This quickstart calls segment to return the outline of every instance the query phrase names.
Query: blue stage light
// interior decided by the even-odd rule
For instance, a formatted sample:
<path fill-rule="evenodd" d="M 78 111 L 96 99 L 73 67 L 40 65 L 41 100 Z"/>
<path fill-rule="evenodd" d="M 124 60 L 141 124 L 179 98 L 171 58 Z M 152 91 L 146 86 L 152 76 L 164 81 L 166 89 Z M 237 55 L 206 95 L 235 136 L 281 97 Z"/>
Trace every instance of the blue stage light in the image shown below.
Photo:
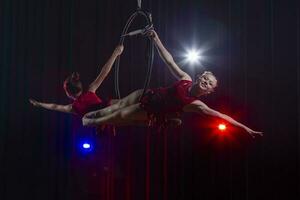
<path fill-rule="evenodd" d="M 85 154 L 86 153 L 90 153 L 94 151 L 94 141 L 93 141 L 90 139 L 81 139 L 81 141 L 79 143 L 79 149 L 81 152 Z"/>
<path fill-rule="evenodd" d="M 97 144 L 96 131 L 94 128 L 88 127 L 78 127 L 75 134 L 76 136 L 76 146 L 77 152 L 83 155 L 88 155 L 94 153 L 98 145 Z"/>
<path fill-rule="evenodd" d="M 91 147 L 92 146 L 88 143 L 85 143 L 81 146 L 85 149 L 90 149 Z"/>

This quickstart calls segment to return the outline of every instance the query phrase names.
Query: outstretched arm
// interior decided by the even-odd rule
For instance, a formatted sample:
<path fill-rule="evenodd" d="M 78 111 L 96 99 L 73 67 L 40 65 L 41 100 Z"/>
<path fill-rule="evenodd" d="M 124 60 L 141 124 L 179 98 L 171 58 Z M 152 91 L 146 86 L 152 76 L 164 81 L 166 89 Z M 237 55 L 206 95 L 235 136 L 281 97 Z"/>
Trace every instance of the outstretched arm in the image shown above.
<path fill-rule="evenodd" d="M 160 40 L 157 34 L 154 30 L 151 30 L 146 33 L 149 37 L 153 38 L 154 43 L 158 51 L 160 56 L 166 64 L 171 72 L 177 79 L 184 80 L 192 80 L 190 76 L 187 73 L 180 69 L 180 68 L 175 62 L 172 56 L 164 46 Z"/>
<path fill-rule="evenodd" d="M 117 46 L 111 56 L 102 68 L 101 71 L 97 77 L 89 86 L 88 91 L 95 92 L 101 84 L 103 81 L 107 76 L 111 69 L 113 65 L 113 64 L 118 56 L 122 53 L 124 48 L 123 45 L 118 45 L 120 46 Z"/>
<path fill-rule="evenodd" d="M 50 103 L 45 103 L 39 102 L 35 100 L 31 99 L 29 99 L 29 101 L 33 106 L 37 107 L 41 107 L 46 109 L 51 110 L 67 113 L 73 113 L 72 110 L 72 104 L 66 105 L 61 105 Z"/>
<path fill-rule="evenodd" d="M 241 123 L 235 120 L 229 116 L 219 112 L 210 108 L 204 103 L 199 100 L 197 100 L 189 104 L 184 107 L 184 111 L 189 112 L 194 112 L 201 113 L 212 116 L 217 117 L 218 117 L 225 120 L 231 124 L 238 127 L 242 128 L 250 134 L 253 138 L 257 135 L 263 136 L 262 132 L 258 132 L 253 130 Z"/>

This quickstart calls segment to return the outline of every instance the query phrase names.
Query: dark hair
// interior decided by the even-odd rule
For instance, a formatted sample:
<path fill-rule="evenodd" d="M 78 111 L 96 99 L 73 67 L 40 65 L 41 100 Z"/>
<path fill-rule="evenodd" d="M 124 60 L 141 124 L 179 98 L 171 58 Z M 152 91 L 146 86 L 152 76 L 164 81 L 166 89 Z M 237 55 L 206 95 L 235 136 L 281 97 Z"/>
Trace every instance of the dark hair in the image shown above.
<path fill-rule="evenodd" d="M 80 76 L 79 73 L 75 72 L 74 72 L 66 78 L 63 85 L 65 92 L 69 94 L 70 95 L 75 96 L 80 92 L 82 91 L 82 84 L 80 80 Z"/>

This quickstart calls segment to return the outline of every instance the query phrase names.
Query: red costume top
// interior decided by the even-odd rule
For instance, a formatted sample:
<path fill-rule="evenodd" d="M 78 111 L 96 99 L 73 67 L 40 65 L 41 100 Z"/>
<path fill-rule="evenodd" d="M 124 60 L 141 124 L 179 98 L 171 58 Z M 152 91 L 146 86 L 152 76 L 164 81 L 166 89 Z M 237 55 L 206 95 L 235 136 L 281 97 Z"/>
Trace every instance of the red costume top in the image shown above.
<path fill-rule="evenodd" d="M 191 103 L 197 99 L 196 97 L 190 96 L 189 91 L 192 85 L 192 81 L 186 80 L 180 80 L 171 86 L 163 88 L 152 89 L 148 90 L 142 98 L 140 102 L 143 109 L 151 116 L 162 118 L 167 114 L 182 112 L 184 106 Z"/>
<path fill-rule="evenodd" d="M 82 117 L 87 113 L 93 111 L 103 108 L 105 104 L 104 103 L 95 93 L 88 91 L 83 93 L 73 102 L 72 107 L 73 111 Z"/>

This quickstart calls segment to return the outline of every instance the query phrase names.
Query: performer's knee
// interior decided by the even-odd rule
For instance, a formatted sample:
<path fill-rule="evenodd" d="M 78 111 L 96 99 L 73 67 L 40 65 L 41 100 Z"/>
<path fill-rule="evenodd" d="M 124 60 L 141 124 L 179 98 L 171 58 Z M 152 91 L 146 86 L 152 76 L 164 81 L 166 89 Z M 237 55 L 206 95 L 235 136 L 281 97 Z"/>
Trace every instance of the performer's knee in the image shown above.
<path fill-rule="evenodd" d="M 128 116 L 128 111 L 124 110 L 121 110 L 117 112 L 116 117 L 118 119 L 122 120 L 126 120 Z"/>
<path fill-rule="evenodd" d="M 125 117 L 124 113 L 120 110 L 115 112 L 114 112 L 113 116 L 113 120 L 117 120 L 116 121 L 124 119 Z"/>

